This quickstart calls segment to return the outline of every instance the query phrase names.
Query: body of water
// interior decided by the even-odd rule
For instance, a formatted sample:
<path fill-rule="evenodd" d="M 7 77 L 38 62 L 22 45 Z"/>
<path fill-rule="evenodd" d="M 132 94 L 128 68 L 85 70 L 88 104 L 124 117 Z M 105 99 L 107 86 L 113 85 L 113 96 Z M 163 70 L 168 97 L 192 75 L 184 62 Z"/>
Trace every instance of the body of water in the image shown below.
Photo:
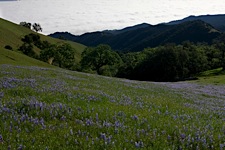
<path fill-rule="evenodd" d="M 67 31 L 77 35 L 87 32 L 110 29 L 120 29 L 129 26 L 145 22 L 151 24 L 155 24 L 163 22 L 166 22 L 177 19 L 181 19 L 190 15 L 220 14 L 225 14 L 225 5 L 224 0 L 153 0 L 20 0 L 14 1 L 4 0 L 0 0 L 0 17 L 17 23 L 24 21 L 33 23 L 35 22 L 40 23 L 43 28 L 43 34 L 49 34 L 58 31 Z"/>

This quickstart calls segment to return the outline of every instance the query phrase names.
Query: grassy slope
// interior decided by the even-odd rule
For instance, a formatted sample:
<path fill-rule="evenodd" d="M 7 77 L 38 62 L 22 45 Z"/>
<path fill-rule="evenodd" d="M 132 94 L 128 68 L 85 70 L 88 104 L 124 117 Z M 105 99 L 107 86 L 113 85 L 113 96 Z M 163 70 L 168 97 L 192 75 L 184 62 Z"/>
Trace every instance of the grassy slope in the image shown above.
<path fill-rule="evenodd" d="M 7 45 L 10 45 L 15 50 L 17 50 L 22 44 L 21 38 L 30 33 L 34 33 L 34 32 L 30 30 L 13 23 L 10 22 L 0 18 L 0 47 L 3 48 Z M 66 42 L 67 43 L 71 44 L 72 47 L 76 49 L 76 54 L 75 56 L 78 61 L 80 60 L 80 56 L 85 47 L 84 45 L 78 43 L 56 39 L 40 34 L 39 35 L 41 36 L 41 40 L 46 40 L 52 43 Z"/>
<path fill-rule="evenodd" d="M 224 142 L 225 137 L 224 130 L 224 104 L 225 96 L 223 92 L 224 87 L 196 85 L 198 84 L 181 82 L 175 83 L 162 83 L 142 82 L 119 79 L 81 73 L 64 70 L 59 68 L 55 69 L 51 69 L 35 67 L 24 67 L 8 65 L 0 65 L 0 98 L 0 134 L 3 138 L 4 142 L 0 144 L 0 149 L 6 149 L 10 146 L 13 150 L 21 146 L 26 149 L 98 149 L 135 149 L 139 147 L 146 149 L 207 149 L 213 146 L 214 149 L 219 149 Z M 212 91 L 207 94 L 207 90 Z"/>
<path fill-rule="evenodd" d="M 47 63 L 31 58 L 23 54 L 16 52 L 4 49 L 5 48 L 0 48 L 0 64 L 10 64 L 14 65 L 31 66 L 47 67 L 50 68 L 56 68 L 55 66 L 47 64 Z"/>
<path fill-rule="evenodd" d="M 211 70 L 203 72 L 199 74 L 199 80 L 193 82 L 195 82 L 205 84 L 223 85 L 225 84 L 225 71 L 222 71 L 222 68 L 218 68 L 218 69 Z"/>

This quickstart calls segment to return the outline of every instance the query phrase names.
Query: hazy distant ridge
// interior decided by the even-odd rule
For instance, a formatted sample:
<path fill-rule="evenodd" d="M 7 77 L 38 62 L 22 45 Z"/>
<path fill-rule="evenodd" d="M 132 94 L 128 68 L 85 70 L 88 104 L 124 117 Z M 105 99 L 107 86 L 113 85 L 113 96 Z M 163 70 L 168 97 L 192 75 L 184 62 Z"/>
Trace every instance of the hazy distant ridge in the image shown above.
<path fill-rule="evenodd" d="M 148 47 L 154 47 L 168 43 L 173 43 L 180 44 L 184 41 L 190 41 L 196 43 L 201 42 L 205 42 L 211 44 L 214 39 L 218 37 L 221 33 L 211 25 L 203 21 L 199 20 L 192 21 L 182 22 L 179 24 L 178 22 L 173 24 L 161 24 L 155 25 L 143 24 L 125 28 L 121 30 L 111 30 L 88 33 L 78 36 L 73 35 L 67 32 L 57 32 L 49 36 L 57 38 L 62 38 L 69 40 L 78 42 L 84 44 L 88 46 L 95 46 L 99 44 L 107 44 L 111 46 L 114 50 L 127 51 L 140 51 Z"/>
<path fill-rule="evenodd" d="M 188 21 L 201 20 L 205 22 L 210 24 L 217 29 L 223 32 L 225 32 L 225 15 L 223 14 L 219 14 L 221 15 L 208 15 L 194 16 L 190 16 L 183 19 L 179 20 L 172 21 L 168 23 L 165 24 L 169 25 L 173 25 L 182 23 Z"/>

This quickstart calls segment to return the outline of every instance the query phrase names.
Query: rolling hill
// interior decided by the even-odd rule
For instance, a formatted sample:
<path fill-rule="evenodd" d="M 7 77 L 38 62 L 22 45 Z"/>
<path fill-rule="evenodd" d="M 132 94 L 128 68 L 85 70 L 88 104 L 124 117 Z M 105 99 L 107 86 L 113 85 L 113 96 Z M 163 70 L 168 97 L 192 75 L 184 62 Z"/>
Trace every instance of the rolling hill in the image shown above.
<path fill-rule="evenodd" d="M 221 69 L 203 73 L 202 77 L 199 81 L 183 82 L 143 82 L 124 79 L 113 78 L 61 69 L 28 57 L 15 51 L 10 51 L 3 48 L 4 45 L 11 45 L 15 50 L 20 42 L 19 35 L 23 36 L 24 32 L 30 33 L 30 31 L 7 22 L 2 22 L 11 25 L 4 29 L 1 24 L 0 70 L 0 149 L 61 149 L 65 150 L 76 149 L 110 149 L 114 150 L 127 149 L 131 150 L 136 149 L 223 149 L 225 136 L 224 131 L 224 117 L 225 97 L 224 90 L 225 86 L 224 73 L 215 77 L 215 73 L 221 72 Z M 42 38 L 50 39 L 52 42 L 61 41 L 43 36 Z M 162 25 L 161 28 L 166 27 Z"/>
<path fill-rule="evenodd" d="M 208 15 L 194 16 L 190 16 L 183 19 L 179 20 L 172 21 L 168 23 L 165 24 L 170 25 L 180 24 L 185 22 L 188 21 L 201 20 L 209 24 L 210 24 L 218 30 L 224 32 L 225 32 L 225 15 L 223 14 L 219 14 L 221 15 Z"/>
<path fill-rule="evenodd" d="M 107 44 L 111 46 L 114 50 L 125 51 L 141 51 L 147 47 L 154 47 L 168 43 L 174 43 L 179 44 L 185 41 L 196 42 L 194 43 L 201 42 L 211 43 L 215 39 L 222 34 L 211 25 L 200 20 L 196 20 L 194 21 L 188 21 L 180 24 L 170 25 L 165 24 L 151 25 L 143 24 L 132 27 L 126 28 L 121 30 L 111 31 L 107 31 L 88 33 L 78 36 L 76 36 L 66 32 L 63 33 L 57 32 L 48 36 L 58 38 L 62 37 L 66 39 L 84 44 L 88 46 L 95 46 L 99 44 Z"/>
<path fill-rule="evenodd" d="M 21 26 L 8 21 L 0 18 L 0 45 L 1 51 L 6 45 L 10 45 L 13 49 L 14 51 L 18 51 L 17 50 L 22 44 L 21 38 L 31 33 L 35 33 L 33 31 Z M 57 44 L 55 43 L 65 42 L 71 44 L 71 46 L 75 49 L 76 49 L 75 53 L 75 57 L 78 62 L 81 58 L 81 54 L 85 47 L 84 45 L 74 42 L 61 40 L 59 39 L 51 38 L 51 37 L 40 34 L 41 40 L 45 40 L 51 42 L 49 43 Z"/>

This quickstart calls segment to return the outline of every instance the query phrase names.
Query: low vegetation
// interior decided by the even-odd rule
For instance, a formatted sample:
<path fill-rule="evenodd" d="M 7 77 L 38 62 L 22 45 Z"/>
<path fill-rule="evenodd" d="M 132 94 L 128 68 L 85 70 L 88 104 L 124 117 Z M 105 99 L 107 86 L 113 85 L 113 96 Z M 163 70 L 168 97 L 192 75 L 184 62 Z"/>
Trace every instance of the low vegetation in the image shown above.
<path fill-rule="evenodd" d="M 89 149 L 138 149 L 136 148 L 148 149 L 223 149 L 225 140 L 224 127 L 224 102 L 225 98 L 224 91 L 224 85 L 218 86 L 184 82 L 170 83 L 160 83 L 142 82 L 112 78 L 57 69 L 53 69 L 40 67 L 30 67 L 7 65 L 0 65 L 0 72 L 0 149 Z"/>

